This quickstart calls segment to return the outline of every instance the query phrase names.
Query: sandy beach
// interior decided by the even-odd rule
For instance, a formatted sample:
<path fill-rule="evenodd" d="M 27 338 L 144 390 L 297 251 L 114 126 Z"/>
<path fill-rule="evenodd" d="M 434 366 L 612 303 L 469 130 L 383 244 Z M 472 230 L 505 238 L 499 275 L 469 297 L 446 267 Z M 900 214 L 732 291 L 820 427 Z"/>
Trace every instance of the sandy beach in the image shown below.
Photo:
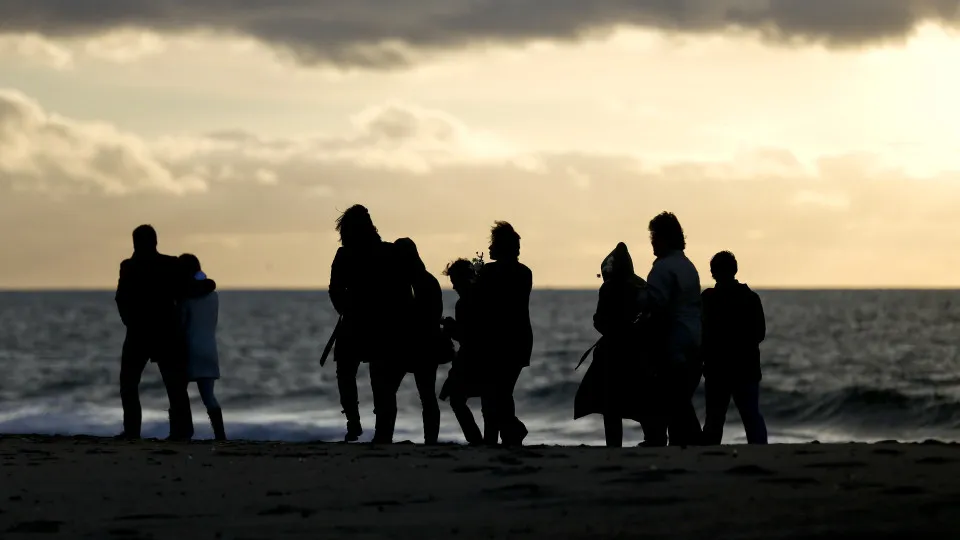
<path fill-rule="evenodd" d="M 950 537 L 960 531 L 960 445 L 936 443 L 822 444 L 617 450 L 589 447 L 530 447 L 519 449 L 483 449 L 454 446 L 425 447 L 402 444 L 384 447 L 327 443 L 305 444 L 245 442 L 175 444 L 158 441 L 124 442 L 82 437 L 4 436 L 0 439 L 0 537 L 9 540 L 40 537 L 133 539 L 434 538 L 893 538 Z"/>

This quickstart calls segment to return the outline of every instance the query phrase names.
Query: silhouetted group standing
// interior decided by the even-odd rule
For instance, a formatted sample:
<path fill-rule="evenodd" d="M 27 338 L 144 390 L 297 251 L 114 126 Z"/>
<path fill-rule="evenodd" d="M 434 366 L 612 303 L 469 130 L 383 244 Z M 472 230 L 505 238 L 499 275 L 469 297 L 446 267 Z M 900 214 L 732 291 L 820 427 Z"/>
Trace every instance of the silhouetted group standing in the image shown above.
<path fill-rule="evenodd" d="M 356 379 L 359 364 L 369 362 L 376 422 L 373 443 L 392 443 L 397 411 L 396 395 L 405 374 L 413 373 L 422 405 L 425 443 L 435 444 L 439 433 L 440 411 L 435 388 L 438 366 L 453 361 L 453 365 L 439 397 L 449 400 L 470 444 L 520 445 L 528 431 L 516 415 L 513 393 L 522 368 L 529 366 L 533 340 L 529 312 L 532 272 L 519 261 L 520 237 L 509 223 L 499 221 L 491 231 L 490 263 L 475 265 L 465 260 L 454 261 L 445 271 L 460 296 L 456 309 L 456 318 L 443 318 L 442 290 L 437 279 L 428 272 L 413 241 L 405 237 L 390 243 L 382 240 L 366 208 L 358 204 L 346 210 L 336 222 L 342 243 L 332 263 L 329 294 L 340 317 L 334 337 L 334 357 L 341 403 L 347 423 L 346 441 L 356 441 L 362 433 Z M 480 396 L 484 425 L 482 433 L 465 401 Z M 460 344 L 459 351 L 454 350 L 454 339 Z"/>
<path fill-rule="evenodd" d="M 622 446 L 622 420 L 639 421 L 644 433 L 643 446 L 719 444 L 731 395 L 740 411 L 751 444 L 767 443 L 765 423 L 759 411 L 759 346 L 765 336 L 764 316 L 759 296 L 735 278 L 738 266 L 732 252 L 717 253 L 710 263 L 716 286 L 702 292 L 698 271 L 684 253 L 686 242 L 681 224 L 673 213 L 664 212 L 650 220 L 649 231 L 655 260 L 646 280 L 636 275 L 627 246 L 621 241 L 601 264 L 602 283 L 593 324 L 602 337 L 581 359 L 581 364 L 592 351 L 594 359 L 583 378 L 575 399 L 574 418 L 603 414 L 607 447 Z M 692 400 L 703 376 L 706 380 L 707 419 L 702 430 Z"/>
<path fill-rule="evenodd" d="M 397 393 L 406 374 L 413 374 L 421 403 L 425 444 L 438 443 L 441 415 L 438 399 L 448 401 L 469 445 L 521 445 L 529 432 L 516 413 L 514 393 L 523 369 L 529 366 L 534 343 L 529 308 L 533 280 L 531 270 L 520 262 L 520 236 L 508 222 L 497 221 L 490 232 L 489 261 L 456 259 L 443 270 L 458 296 L 454 317 L 444 317 L 441 284 L 427 269 L 413 240 L 383 241 L 366 207 L 354 204 L 336 220 L 341 244 L 331 266 L 329 297 L 340 318 L 320 363 L 332 349 L 347 441 L 356 441 L 363 434 L 357 385 L 358 366 L 368 362 L 375 417 L 373 443 L 393 443 L 397 412 Z M 718 252 L 709 265 L 717 286 L 702 291 L 697 267 L 685 256 L 686 240 L 679 220 L 667 211 L 649 221 L 649 234 L 655 260 L 645 280 L 637 275 L 627 244 L 620 242 L 600 264 L 602 283 L 592 324 L 602 337 L 580 359 L 593 355 L 574 400 L 574 418 L 602 414 L 607 446 L 623 445 L 623 419 L 640 423 L 644 434 L 643 446 L 719 444 L 731 398 L 741 413 L 749 443 L 766 444 L 768 435 L 759 407 L 760 345 L 765 336 L 764 312 L 758 295 L 736 279 L 737 261 L 731 252 Z M 122 262 L 115 301 L 127 331 L 122 353 L 120 387 L 124 414 L 122 438 L 140 438 L 141 414 L 138 387 L 143 370 L 150 360 L 158 364 L 169 399 L 170 440 L 188 440 L 195 434 L 187 388 L 195 380 L 217 440 L 226 439 L 221 409 L 212 389 L 220 374 L 216 339 L 219 305 L 215 282 L 205 275 L 196 256 L 184 254 L 178 258 L 158 253 L 155 229 L 145 224 L 133 232 L 134 254 Z M 702 429 L 691 398 L 705 377 L 706 420 Z M 438 366 L 453 363 L 438 396 L 436 390 Z M 467 402 L 481 398 L 482 430 Z"/>

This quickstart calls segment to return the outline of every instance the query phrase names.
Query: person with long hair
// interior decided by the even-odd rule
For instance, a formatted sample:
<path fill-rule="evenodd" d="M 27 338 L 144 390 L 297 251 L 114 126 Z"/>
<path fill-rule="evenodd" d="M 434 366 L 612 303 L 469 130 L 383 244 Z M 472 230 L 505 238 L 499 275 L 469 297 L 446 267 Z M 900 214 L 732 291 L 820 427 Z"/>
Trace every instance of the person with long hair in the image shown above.
<path fill-rule="evenodd" d="M 394 243 L 401 258 L 401 263 L 409 273 L 409 278 L 414 296 L 413 310 L 411 314 L 411 355 L 407 360 L 406 372 L 414 375 L 421 405 L 425 444 L 432 445 L 438 442 L 441 415 L 436 392 L 436 383 L 437 373 L 443 351 L 443 335 L 441 331 L 441 321 L 443 310 L 442 291 L 439 282 L 427 269 L 413 240 L 409 238 L 399 238 Z M 405 373 L 400 373 L 397 382 L 396 388 Z M 393 390 L 394 411 L 397 391 Z M 385 393 L 384 399 L 391 399 Z"/>
<path fill-rule="evenodd" d="M 393 269 L 399 257 L 393 244 L 383 241 L 366 207 L 358 204 L 347 209 L 336 221 L 336 230 L 340 236 L 340 244 L 331 267 L 329 295 L 334 307 L 341 317 L 334 347 L 334 355 L 341 406 L 347 421 L 346 441 L 356 441 L 362 433 L 356 377 L 360 363 L 370 362 L 370 373 L 377 424 L 374 442 L 391 442 L 396 414 L 395 389 L 391 408 L 389 396 L 398 366 L 409 352 L 404 344 L 408 341 L 408 315 L 412 310 L 413 297 L 407 273 Z"/>
<path fill-rule="evenodd" d="M 514 391 L 522 370 L 530 365 L 533 343 L 533 336 L 529 310 L 529 304 L 532 287 L 532 271 L 519 261 L 521 237 L 509 222 L 497 221 L 491 231 L 489 251 L 491 262 L 483 265 L 478 273 L 476 295 L 479 304 L 481 332 L 480 343 L 486 374 L 481 404 L 484 421 L 484 443 L 493 446 L 501 442 L 507 446 L 520 446 L 529 431 L 516 414 Z"/>

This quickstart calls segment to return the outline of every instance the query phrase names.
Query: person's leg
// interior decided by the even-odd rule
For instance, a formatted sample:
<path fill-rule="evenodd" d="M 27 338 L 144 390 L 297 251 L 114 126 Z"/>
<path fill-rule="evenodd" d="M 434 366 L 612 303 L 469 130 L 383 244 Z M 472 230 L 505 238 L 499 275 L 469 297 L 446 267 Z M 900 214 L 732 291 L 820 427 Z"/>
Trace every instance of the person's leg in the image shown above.
<path fill-rule="evenodd" d="M 193 437 L 194 431 L 191 408 L 188 392 L 188 380 L 185 359 L 178 349 L 172 349 L 164 345 L 159 346 L 155 358 L 168 396 L 170 423 L 170 440 L 188 440 Z"/>
<path fill-rule="evenodd" d="M 702 433 L 701 426 L 691 399 L 700 381 L 701 375 L 700 367 L 687 361 L 674 365 L 672 372 L 672 383 L 670 387 L 668 422 L 669 444 L 673 446 L 688 446 L 700 444 Z"/>
<path fill-rule="evenodd" d="M 203 378 L 196 381 L 197 386 L 202 402 L 207 410 L 221 408 L 216 398 L 214 390 L 216 380 L 211 378 Z"/>
<path fill-rule="evenodd" d="M 374 404 L 375 424 L 374 443 L 392 443 L 397 414 L 397 392 L 404 376 L 404 371 L 389 361 L 377 360 L 370 363 L 370 375 Z"/>
<path fill-rule="evenodd" d="M 440 425 L 441 414 L 436 394 L 436 387 L 437 365 L 423 368 L 416 371 L 414 376 L 422 408 L 422 417 L 424 429 L 424 440 L 425 444 L 436 444 L 438 440 Z"/>
<path fill-rule="evenodd" d="M 603 414 L 606 445 L 607 447 L 616 448 L 622 447 L 623 441 L 623 430 L 622 419 L 619 414 Z"/>
<path fill-rule="evenodd" d="M 502 405 L 501 412 L 501 432 L 507 434 L 503 444 L 520 446 L 528 434 L 528 431 L 525 425 L 518 417 L 516 413 L 515 396 L 515 391 L 518 380 L 522 372 L 523 367 L 516 367 L 507 371 L 503 386 L 501 392 Z"/>
<path fill-rule="evenodd" d="M 483 430 L 483 440 L 485 445 L 492 446 L 499 445 L 501 424 L 499 409 L 501 405 L 499 401 L 499 389 L 502 384 L 503 375 L 498 367 L 490 367 L 484 375 L 481 390 L 481 411 L 484 425 Z"/>
<path fill-rule="evenodd" d="M 643 401 L 643 415 L 640 423 L 644 435 L 644 439 L 640 446 L 645 447 L 662 447 L 667 446 L 668 439 L 667 434 L 667 400 L 669 393 L 666 387 L 667 378 L 665 373 L 661 373 L 647 381 L 644 387 L 645 393 L 640 397 Z"/>
<path fill-rule="evenodd" d="M 712 376 L 705 380 L 705 401 L 706 415 L 703 430 L 703 444 L 708 445 L 720 445 L 722 441 L 723 430 L 731 397 L 730 385 L 725 381 Z"/>
<path fill-rule="evenodd" d="M 357 374 L 360 363 L 357 358 L 347 355 L 337 356 L 335 351 L 336 375 L 342 411 L 347 420 L 347 432 L 345 438 L 347 442 L 356 441 L 363 432 L 360 418 L 357 382 Z"/>
<path fill-rule="evenodd" d="M 751 382 L 744 384 L 738 384 L 735 388 L 733 394 L 734 402 L 739 412 L 744 425 L 748 444 L 768 444 L 768 434 L 764 419 L 761 414 L 759 406 L 759 382 Z"/>
<path fill-rule="evenodd" d="M 142 411 L 139 396 L 139 385 L 143 371 L 149 359 L 146 344 L 128 331 L 122 347 L 121 365 L 119 378 L 121 402 L 123 411 L 123 431 L 117 438 L 138 439 L 141 435 Z"/>
<path fill-rule="evenodd" d="M 205 378 L 197 380 L 197 385 L 201 399 L 207 411 L 214 434 L 215 440 L 226 440 L 225 430 L 223 420 L 221 408 L 214 393 L 215 379 L 209 378 Z"/>
<path fill-rule="evenodd" d="M 449 400 L 451 407 L 468 444 L 474 445 L 483 443 L 483 435 L 467 403 L 467 399 L 457 392 L 450 395 Z"/>

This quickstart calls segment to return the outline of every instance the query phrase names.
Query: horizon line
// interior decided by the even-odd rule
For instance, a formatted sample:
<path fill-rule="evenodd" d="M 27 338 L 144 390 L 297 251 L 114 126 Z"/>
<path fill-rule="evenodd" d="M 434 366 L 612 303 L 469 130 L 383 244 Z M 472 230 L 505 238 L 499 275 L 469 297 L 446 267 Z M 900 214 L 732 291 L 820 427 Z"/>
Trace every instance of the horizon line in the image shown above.
<path fill-rule="evenodd" d="M 752 289 L 760 291 L 783 291 L 787 292 L 818 291 L 951 291 L 960 290 L 960 284 L 955 285 L 933 285 L 927 286 L 903 285 L 749 285 Z M 8 288 L 0 286 L 0 293 L 44 293 L 67 292 L 115 292 L 115 287 L 97 287 L 87 286 L 67 287 L 63 286 L 49 287 L 36 287 Z M 236 286 L 234 287 L 219 287 L 217 291 L 234 292 L 327 292 L 327 287 L 309 286 L 298 287 L 290 286 Z M 600 286 L 593 287 L 585 286 L 549 286 L 533 287 L 533 291 L 554 292 L 572 291 L 570 292 L 596 291 Z M 713 284 L 703 284 L 702 289 L 710 288 Z M 440 287 L 446 291 L 453 291 L 451 287 Z"/>

